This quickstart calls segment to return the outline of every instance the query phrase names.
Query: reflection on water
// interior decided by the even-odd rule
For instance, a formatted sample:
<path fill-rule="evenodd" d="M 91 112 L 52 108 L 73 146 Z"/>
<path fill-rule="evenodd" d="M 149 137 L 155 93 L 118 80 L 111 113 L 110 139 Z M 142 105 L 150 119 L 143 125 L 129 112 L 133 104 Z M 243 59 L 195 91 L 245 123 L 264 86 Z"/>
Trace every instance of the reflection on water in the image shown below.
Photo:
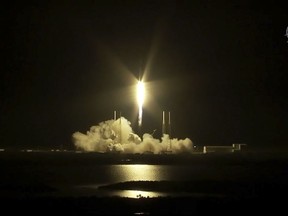
<path fill-rule="evenodd" d="M 121 182 L 132 181 L 159 181 L 169 179 L 167 175 L 168 173 L 165 166 L 157 165 L 133 164 L 129 165 L 112 165 L 106 166 L 102 173 L 95 173 L 95 175 L 99 176 L 100 181 L 95 180 L 94 184 L 90 184 L 80 185 L 76 186 L 78 192 L 87 194 L 91 195 L 106 196 L 117 196 L 133 198 L 148 197 L 153 197 L 166 196 L 167 194 L 165 193 L 149 191 L 131 190 L 98 190 L 98 186 L 109 184 Z M 107 180 L 103 183 L 103 177 Z"/>
<path fill-rule="evenodd" d="M 198 165 L 196 166 L 192 164 L 182 165 L 156 165 L 134 164 L 106 165 L 101 165 L 95 164 L 84 168 L 81 166 L 49 166 L 40 173 L 41 181 L 53 186 L 61 185 L 59 186 L 93 185 L 102 185 L 128 181 L 160 181 L 164 180 L 171 181 L 182 181 L 202 179 L 214 179 L 218 178 L 222 179 L 224 174 L 227 174 L 227 168 L 216 169 L 203 165 Z M 235 176 L 229 174 L 229 178 Z"/>
<path fill-rule="evenodd" d="M 175 197 L 179 197 L 177 196 L 183 197 L 187 196 L 192 197 L 224 197 L 224 195 L 222 194 L 203 193 L 197 193 L 179 192 L 174 193 L 172 192 L 158 192 L 150 191 L 132 190 L 117 190 L 119 191 L 114 191 L 114 195 L 122 197 L 135 198 L 145 198 L 164 197 L 168 197 L 166 196 Z"/>
<path fill-rule="evenodd" d="M 181 166 L 175 165 L 156 165 L 134 164 L 130 164 L 128 165 L 109 165 L 105 167 L 104 172 L 94 174 L 101 178 L 105 176 L 105 181 L 100 182 L 100 181 L 93 183 L 102 183 L 106 184 L 119 182 L 130 181 L 156 181 L 169 180 L 173 181 L 178 180 L 189 180 L 194 179 L 199 177 L 200 175 L 195 173 L 203 172 L 204 169 L 198 166 L 199 167 L 180 165 Z"/>
<path fill-rule="evenodd" d="M 191 165 L 156 165 L 134 164 L 120 165 L 98 165 L 92 166 L 86 169 L 73 170 L 73 175 L 78 178 L 68 178 L 72 176 L 66 176 L 65 183 L 68 188 L 68 192 L 71 193 L 83 195 L 102 196 L 116 196 L 137 198 L 137 194 L 143 197 L 176 196 L 180 195 L 183 196 L 191 196 L 191 194 L 181 194 L 152 191 L 139 191 L 140 187 L 134 190 L 98 190 L 99 185 L 100 186 L 130 181 L 179 181 L 210 180 L 210 179 L 214 181 L 219 179 L 223 181 L 223 179 L 229 180 L 230 179 L 237 178 L 238 171 L 241 171 L 241 168 L 235 169 L 229 166 L 225 167 L 210 167 L 204 164 L 202 165 L 197 164 L 197 166 Z M 208 194 L 200 194 L 200 196 L 205 196 Z M 193 194 L 193 196 L 199 196 L 199 194 Z"/>
<path fill-rule="evenodd" d="M 134 164 L 127 165 L 113 165 L 105 166 L 104 172 L 100 173 L 96 173 L 103 181 L 103 175 L 105 175 L 104 179 L 106 179 L 105 183 L 101 181 L 96 181 L 92 184 L 78 185 L 77 187 L 77 191 L 91 195 L 104 196 L 118 196 L 131 198 L 152 197 L 170 196 L 173 194 L 163 192 L 153 191 L 131 190 L 98 190 L 98 186 L 121 182 L 132 181 L 161 181 L 166 180 L 170 181 L 177 180 L 185 180 L 184 176 L 175 175 L 175 170 L 183 169 L 184 167 L 156 165 Z M 176 193 L 172 195 L 177 195 Z"/>
<path fill-rule="evenodd" d="M 151 197 L 157 197 L 166 195 L 164 193 L 148 191 L 134 190 L 124 190 L 118 194 L 122 197 L 134 198 Z"/>
<path fill-rule="evenodd" d="M 203 194 L 190 193 L 182 192 L 175 192 L 177 193 L 169 192 L 148 191 L 138 190 L 98 190 L 98 187 L 94 185 L 84 185 L 86 186 L 75 187 L 73 192 L 74 196 L 76 194 L 83 196 L 92 196 L 107 197 L 111 197 L 115 196 L 131 198 L 148 198 L 161 197 L 174 196 L 172 197 L 179 196 L 203 196 Z"/>
<path fill-rule="evenodd" d="M 157 181 L 163 178 L 163 174 L 159 168 L 159 166 L 149 165 L 137 164 L 135 165 L 115 165 L 111 166 L 111 172 L 113 179 L 118 179 L 121 181 L 137 181 L 135 180 Z"/>
<path fill-rule="evenodd" d="M 224 194 L 208 193 L 201 193 L 179 192 L 162 192 L 154 191 L 132 190 L 99 190 L 97 189 L 99 188 L 94 185 L 85 185 L 87 186 L 83 186 L 74 188 L 73 195 L 77 194 L 81 196 L 90 196 L 107 197 L 111 197 L 115 196 L 119 197 L 136 198 L 146 198 L 165 197 L 219 197 L 217 198 L 226 196 Z M 68 193 L 68 195 L 72 195 L 70 194 Z"/>
<path fill-rule="evenodd" d="M 76 194 L 83 196 L 91 196 L 110 197 L 116 196 L 123 197 L 132 198 L 136 198 L 151 197 L 149 198 L 156 197 L 160 197 L 169 196 L 169 193 L 153 191 L 132 190 L 98 190 L 98 186 L 94 185 L 84 185 L 76 187 L 75 186 L 73 193 Z"/>

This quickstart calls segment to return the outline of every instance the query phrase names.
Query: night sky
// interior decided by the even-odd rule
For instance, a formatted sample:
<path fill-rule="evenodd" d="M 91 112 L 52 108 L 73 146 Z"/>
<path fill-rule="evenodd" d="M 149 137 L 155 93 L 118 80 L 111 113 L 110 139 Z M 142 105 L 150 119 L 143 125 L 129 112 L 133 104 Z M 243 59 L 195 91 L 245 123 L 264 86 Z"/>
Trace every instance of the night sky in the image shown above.
<path fill-rule="evenodd" d="M 156 129 L 156 137 L 160 138 L 162 110 L 171 111 L 172 125 L 172 136 L 178 138 L 189 138 L 197 145 L 230 145 L 234 143 L 246 143 L 252 147 L 267 147 L 276 149 L 287 146 L 288 113 L 287 98 L 285 93 L 287 81 L 285 77 L 288 70 L 288 39 L 285 35 L 288 24 L 288 8 L 274 1 L 168 1 L 129 0 L 123 1 L 47 1 L 10 1 L 8 6 L 2 6 L 1 19 L 2 34 L 1 47 L 3 57 L 0 86 L 0 148 L 16 147 L 25 148 L 54 148 L 63 145 L 67 148 L 73 147 L 71 136 L 74 132 L 79 131 L 85 133 L 91 126 L 113 118 L 113 110 L 121 110 L 122 115 L 129 120 L 136 132 L 137 108 L 132 90 L 140 71 L 146 70 L 144 77 L 150 96 L 144 105 L 143 124 L 142 132 L 151 132 Z"/>

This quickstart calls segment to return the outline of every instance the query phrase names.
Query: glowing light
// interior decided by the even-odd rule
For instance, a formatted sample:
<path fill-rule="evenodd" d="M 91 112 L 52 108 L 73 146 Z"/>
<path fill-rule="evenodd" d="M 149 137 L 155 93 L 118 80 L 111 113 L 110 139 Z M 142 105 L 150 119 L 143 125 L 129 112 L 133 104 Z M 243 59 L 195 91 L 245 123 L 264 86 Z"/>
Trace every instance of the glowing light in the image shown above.
<path fill-rule="evenodd" d="M 145 90 L 144 83 L 142 81 L 138 81 L 137 86 L 137 100 L 139 112 L 138 121 L 138 125 L 141 126 L 142 124 L 142 120 L 143 106 L 145 95 Z"/>
<path fill-rule="evenodd" d="M 143 180 L 148 181 L 161 180 L 161 179 L 166 177 L 164 172 L 163 172 L 159 170 L 159 166 L 155 165 L 137 164 L 126 164 L 124 165 L 113 165 L 113 175 L 117 176 L 117 178 L 121 178 L 121 181 L 132 181 Z"/>

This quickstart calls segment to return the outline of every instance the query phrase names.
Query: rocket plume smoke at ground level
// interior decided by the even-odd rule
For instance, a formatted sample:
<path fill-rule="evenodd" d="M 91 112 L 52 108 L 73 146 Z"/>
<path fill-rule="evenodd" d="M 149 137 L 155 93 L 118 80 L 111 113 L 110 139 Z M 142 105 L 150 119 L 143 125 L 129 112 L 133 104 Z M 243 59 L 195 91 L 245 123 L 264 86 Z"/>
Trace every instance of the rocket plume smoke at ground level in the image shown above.
<path fill-rule="evenodd" d="M 175 138 L 171 139 L 168 134 L 164 134 L 160 141 L 159 139 L 155 139 L 151 134 L 145 133 L 142 139 L 136 134 L 133 131 L 131 127 L 131 123 L 123 117 L 121 117 L 116 120 L 108 120 L 100 123 L 96 126 L 92 126 L 89 131 L 85 134 L 78 132 L 73 133 L 72 137 L 75 145 L 78 149 L 86 151 L 105 152 L 110 152 L 137 153 L 154 152 L 152 153 L 156 154 L 170 150 L 174 153 L 193 152 L 193 145 L 192 141 L 188 138 L 179 140 Z M 172 146 L 172 149 L 169 147 Z"/>

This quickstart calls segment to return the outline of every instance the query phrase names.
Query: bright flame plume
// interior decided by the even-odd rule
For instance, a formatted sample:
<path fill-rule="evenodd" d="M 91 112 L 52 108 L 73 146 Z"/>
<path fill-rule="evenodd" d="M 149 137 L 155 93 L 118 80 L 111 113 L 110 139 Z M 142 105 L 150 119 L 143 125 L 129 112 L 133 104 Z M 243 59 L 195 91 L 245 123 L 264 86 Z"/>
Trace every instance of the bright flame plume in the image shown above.
<path fill-rule="evenodd" d="M 141 126 L 142 124 L 142 120 L 143 106 L 145 94 L 145 90 L 144 83 L 142 81 L 138 81 L 137 88 L 137 100 L 139 112 L 138 121 L 138 125 Z"/>

